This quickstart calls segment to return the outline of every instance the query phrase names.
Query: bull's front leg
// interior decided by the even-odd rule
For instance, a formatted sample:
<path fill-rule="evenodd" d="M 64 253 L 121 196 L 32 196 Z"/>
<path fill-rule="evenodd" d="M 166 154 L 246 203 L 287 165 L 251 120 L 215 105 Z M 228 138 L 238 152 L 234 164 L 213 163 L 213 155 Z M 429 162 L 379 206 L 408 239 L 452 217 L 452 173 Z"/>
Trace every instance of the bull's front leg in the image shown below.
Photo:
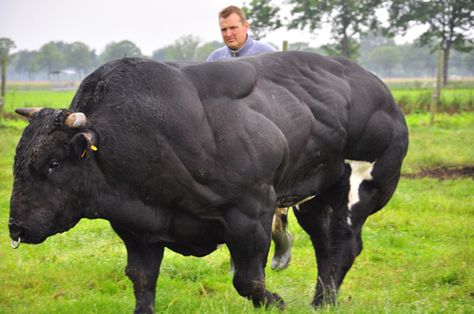
<path fill-rule="evenodd" d="M 124 242 L 127 248 L 128 260 L 125 272 L 132 282 L 136 301 L 136 305 L 134 313 L 155 313 L 155 299 L 156 285 L 163 256 L 164 251 L 164 247 L 161 245 L 143 242 L 126 231 L 121 229 L 117 226 L 113 226 L 114 229 Z"/>
<path fill-rule="evenodd" d="M 273 213 L 270 209 L 266 214 L 260 214 L 256 217 L 236 209 L 232 209 L 227 212 L 226 219 L 227 226 L 226 243 L 229 248 L 235 267 L 233 282 L 234 287 L 240 295 L 252 300 L 255 307 L 276 305 L 279 308 L 284 308 L 284 303 L 279 295 L 269 292 L 265 287 L 265 274 L 264 270 L 266 263 L 271 240 L 271 229 Z"/>

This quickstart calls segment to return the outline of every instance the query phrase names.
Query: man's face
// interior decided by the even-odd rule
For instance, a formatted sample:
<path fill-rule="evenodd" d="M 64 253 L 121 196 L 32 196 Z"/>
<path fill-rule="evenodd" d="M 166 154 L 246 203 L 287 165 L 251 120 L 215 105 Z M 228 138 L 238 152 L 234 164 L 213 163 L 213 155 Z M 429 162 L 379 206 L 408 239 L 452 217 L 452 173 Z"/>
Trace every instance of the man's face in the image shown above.
<path fill-rule="evenodd" d="M 226 18 L 220 18 L 219 23 L 223 40 L 226 46 L 233 50 L 239 49 L 246 43 L 247 33 L 249 26 L 248 22 L 243 23 L 237 14 L 233 13 Z"/>

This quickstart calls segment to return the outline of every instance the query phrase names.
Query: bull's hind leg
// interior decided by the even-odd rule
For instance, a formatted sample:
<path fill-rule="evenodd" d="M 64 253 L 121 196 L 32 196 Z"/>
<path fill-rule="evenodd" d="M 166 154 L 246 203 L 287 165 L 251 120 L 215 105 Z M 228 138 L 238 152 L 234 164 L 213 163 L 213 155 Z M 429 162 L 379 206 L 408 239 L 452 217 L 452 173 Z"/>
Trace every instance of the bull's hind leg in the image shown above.
<path fill-rule="evenodd" d="M 337 293 L 347 272 L 362 249 L 361 229 L 368 216 L 383 207 L 393 194 L 399 178 L 401 161 L 405 153 L 400 154 L 388 154 L 373 163 L 352 161 L 346 161 L 345 174 L 335 185 L 314 199 L 299 206 L 295 213 L 299 223 L 310 236 L 316 253 L 318 272 L 316 291 L 312 304 L 316 307 L 325 304 L 335 304 Z"/>

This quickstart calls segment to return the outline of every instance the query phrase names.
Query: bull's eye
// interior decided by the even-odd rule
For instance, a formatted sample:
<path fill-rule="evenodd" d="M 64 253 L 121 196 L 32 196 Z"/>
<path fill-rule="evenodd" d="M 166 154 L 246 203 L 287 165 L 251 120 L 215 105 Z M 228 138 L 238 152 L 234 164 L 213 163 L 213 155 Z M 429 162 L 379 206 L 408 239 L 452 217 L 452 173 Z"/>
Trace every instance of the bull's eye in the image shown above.
<path fill-rule="evenodd" d="M 59 161 L 55 160 L 53 160 L 49 163 L 48 167 L 49 169 L 47 170 L 51 171 L 59 167 L 60 165 Z"/>

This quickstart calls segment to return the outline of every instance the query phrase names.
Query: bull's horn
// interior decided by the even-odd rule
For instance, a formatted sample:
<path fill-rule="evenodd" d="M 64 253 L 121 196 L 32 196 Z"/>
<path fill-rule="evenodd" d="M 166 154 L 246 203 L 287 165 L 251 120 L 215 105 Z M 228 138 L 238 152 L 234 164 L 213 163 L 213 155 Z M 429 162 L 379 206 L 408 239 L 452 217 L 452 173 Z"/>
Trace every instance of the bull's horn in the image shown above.
<path fill-rule="evenodd" d="M 72 113 L 68 115 L 68 116 L 65 120 L 65 125 L 69 127 L 70 128 L 81 128 L 85 126 L 87 121 L 85 114 L 81 112 L 75 112 L 77 113 Z"/>
<path fill-rule="evenodd" d="M 31 119 L 35 117 L 39 111 L 43 109 L 44 108 L 38 107 L 33 107 L 31 108 L 19 108 L 15 109 L 15 112 L 29 119 Z"/>

